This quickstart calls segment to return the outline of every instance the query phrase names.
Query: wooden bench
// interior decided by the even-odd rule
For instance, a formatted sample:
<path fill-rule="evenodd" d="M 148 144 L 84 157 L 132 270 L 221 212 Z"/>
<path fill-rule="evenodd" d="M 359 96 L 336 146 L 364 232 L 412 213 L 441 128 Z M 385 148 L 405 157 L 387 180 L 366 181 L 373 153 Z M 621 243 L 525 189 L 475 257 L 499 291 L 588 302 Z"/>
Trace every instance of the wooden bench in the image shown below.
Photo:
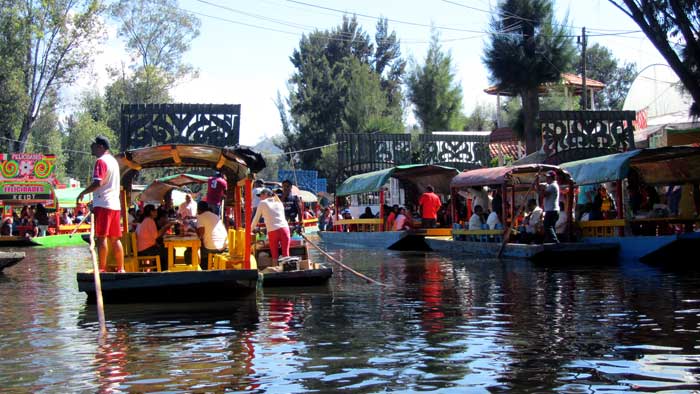
<path fill-rule="evenodd" d="M 581 221 L 577 223 L 583 237 L 615 237 L 623 234 L 626 221 L 623 219 L 611 219 L 609 220 L 603 220 Z"/>
<path fill-rule="evenodd" d="M 459 240 L 462 238 L 467 241 L 478 242 L 501 242 L 504 230 L 500 229 L 496 229 L 492 230 L 488 229 L 473 230 L 461 229 L 452 229 L 452 235 L 454 240 Z"/>
<path fill-rule="evenodd" d="M 58 234 L 69 234 L 73 232 L 76 228 L 77 226 L 77 232 L 81 233 L 90 231 L 91 226 L 92 225 L 88 224 L 83 224 L 78 226 L 77 224 L 73 224 L 59 225 L 58 228 Z"/>

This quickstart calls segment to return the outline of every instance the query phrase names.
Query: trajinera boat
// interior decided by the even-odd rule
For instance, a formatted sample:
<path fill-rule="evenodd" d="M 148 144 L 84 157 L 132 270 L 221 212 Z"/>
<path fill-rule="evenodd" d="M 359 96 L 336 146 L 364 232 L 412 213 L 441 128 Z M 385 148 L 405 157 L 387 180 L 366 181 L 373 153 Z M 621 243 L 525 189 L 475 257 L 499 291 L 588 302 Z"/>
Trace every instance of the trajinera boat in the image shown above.
<path fill-rule="evenodd" d="M 389 213 L 385 211 L 385 205 L 393 205 L 404 206 L 417 204 L 419 198 L 429 184 L 433 187 L 435 193 L 445 198 L 449 193 L 449 185 L 452 178 L 460 172 L 455 168 L 437 165 L 413 164 L 415 165 L 402 165 L 390 168 L 352 176 L 345 180 L 336 190 L 336 210 L 342 211 L 356 210 L 350 219 L 334 218 L 333 227 L 319 231 L 318 235 L 326 245 L 356 248 L 389 248 L 404 249 L 423 244 L 421 239 L 427 235 L 435 236 L 449 234 L 449 227 L 443 224 L 443 228 L 420 229 L 420 222 L 415 223 L 414 230 L 396 230 L 385 227 L 385 219 Z M 379 213 L 377 218 L 355 218 L 368 207 Z M 353 196 L 353 202 L 348 209 L 340 199 Z M 409 212 L 409 221 L 414 222 Z"/>
<path fill-rule="evenodd" d="M 620 257 L 626 259 L 640 259 L 645 262 L 668 264 L 683 262 L 700 248 L 700 192 L 697 187 L 700 182 L 700 147 L 665 147 L 652 149 L 640 149 L 583 160 L 565 163 L 560 165 L 574 177 L 580 193 L 587 193 L 609 195 L 611 200 L 610 207 L 603 211 L 592 201 L 593 212 L 585 214 L 590 220 L 577 222 L 584 243 L 600 243 L 617 242 L 620 246 Z M 599 190 L 604 186 L 606 191 Z"/>
<path fill-rule="evenodd" d="M 0 252 L 0 275 L 4 269 L 12 266 L 22 261 L 25 257 L 25 252 Z"/>
<path fill-rule="evenodd" d="M 554 172 L 560 191 L 560 199 L 564 204 L 567 224 L 564 239 L 572 239 L 572 222 L 574 182 L 570 174 L 559 167 L 541 164 L 531 164 L 506 167 L 483 168 L 463 172 L 453 178 L 450 185 L 452 197 L 451 201 L 458 201 L 457 196 L 472 192 L 476 195 L 486 193 L 484 186 L 498 194 L 501 201 L 501 223 L 493 228 L 469 229 L 467 225 L 454 224 L 451 236 L 427 236 L 424 241 L 435 251 L 490 257 L 521 258 L 545 262 L 553 261 L 568 262 L 574 261 L 593 262 L 611 261 L 617 258 L 618 245 L 614 242 L 608 242 L 595 245 L 579 242 L 542 243 L 524 242 L 523 231 L 518 231 L 514 223 L 520 220 L 521 208 L 531 199 L 539 200 L 535 182 L 544 182 L 546 173 Z M 472 215 L 474 201 L 468 199 L 465 224 Z M 488 204 L 487 199 L 482 197 L 483 201 L 477 205 Z M 536 232 L 531 238 L 538 238 Z M 456 211 L 457 207 L 453 205 L 452 210 Z M 486 213 L 488 207 L 482 207 Z M 458 217 L 455 211 L 452 217 Z"/>
<path fill-rule="evenodd" d="M 137 251 L 135 233 L 124 231 L 122 239 L 125 257 L 125 273 L 105 272 L 100 274 L 102 292 L 105 303 L 150 302 L 186 302 L 234 299 L 254 292 L 259 279 L 259 274 L 253 248 L 253 240 L 249 225 L 252 218 L 251 196 L 254 173 L 264 168 L 265 164 L 261 155 L 246 148 L 223 148 L 206 145 L 173 144 L 135 149 L 116 155 L 120 168 L 122 187 L 122 211 L 131 203 L 127 199 L 134 178 L 140 170 L 152 168 L 209 168 L 216 169 L 226 176 L 229 185 L 224 205 L 232 208 L 234 225 L 228 229 L 228 252 L 210 255 L 206 264 L 207 270 L 201 270 L 198 258 L 199 240 L 196 236 L 176 235 L 164 237 L 164 241 L 169 250 L 167 270 L 161 272 L 159 256 L 140 256 Z M 79 290 L 88 294 L 88 302 L 95 302 L 94 272 L 78 272 L 77 277 Z M 187 262 L 181 253 L 184 248 L 192 248 L 191 261 Z M 116 267 L 111 258 L 112 253 L 108 253 L 108 271 L 114 271 Z M 128 229 L 127 216 L 123 211 L 123 228 Z M 269 273 L 271 284 L 275 273 Z M 304 269 L 300 264 L 297 269 Z"/>

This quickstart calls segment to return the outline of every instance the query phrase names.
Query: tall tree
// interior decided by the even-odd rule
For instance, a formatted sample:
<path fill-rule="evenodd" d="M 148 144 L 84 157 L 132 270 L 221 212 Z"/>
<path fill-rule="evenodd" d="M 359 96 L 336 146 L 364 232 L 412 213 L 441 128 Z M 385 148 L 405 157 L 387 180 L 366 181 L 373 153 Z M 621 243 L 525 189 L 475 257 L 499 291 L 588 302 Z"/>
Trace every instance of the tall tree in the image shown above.
<path fill-rule="evenodd" d="M 323 155 L 321 149 L 308 149 L 333 143 L 337 132 L 365 132 L 402 130 L 402 101 L 400 85 L 405 63 L 400 57 L 399 45 L 394 33 L 389 34 L 385 19 L 377 25 L 377 49 L 355 19 L 344 16 L 341 25 L 329 31 L 317 31 L 303 36 L 290 59 L 296 70 L 288 82 L 289 98 L 284 102 L 278 98 L 277 104 L 284 127 L 285 144 L 281 147 L 285 150 L 308 150 L 300 154 L 304 167 L 319 168 L 323 175 L 330 173 L 330 169 L 319 167 L 319 161 Z M 284 112 L 289 107 L 289 118 Z"/>
<path fill-rule="evenodd" d="M 194 73 L 194 69 L 183 62 L 183 56 L 190 48 L 191 43 L 199 34 L 200 20 L 191 14 L 179 8 L 177 0 L 119 0 L 111 8 L 112 15 L 121 23 L 118 32 L 119 36 L 125 39 L 127 48 L 131 52 L 136 64 L 132 65 L 135 70 L 142 70 L 146 89 L 150 88 L 152 78 L 166 77 L 166 88 L 171 88 L 178 80 Z"/>
<path fill-rule="evenodd" d="M 609 110 L 621 110 L 627 93 L 637 73 L 636 64 L 624 62 L 621 66 L 608 48 L 597 43 L 586 49 L 586 60 L 587 68 L 586 72 L 588 77 L 604 83 L 607 86 L 602 90 L 596 92 L 594 97 L 598 108 Z M 582 67 L 580 54 L 575 62 L 576 66 L 576 71 L 580 76 L 582 73 Z"/>
<path fill-rule="evenodd" d="M 103 28 L 100 18 L 103 8 L 100 0 L 23 0 L 17 2 L 17 10 L 22 21 L 23 28 L 18 33 L 23 45 L 19 49 L 25 56 L 22 66 L 23 86 L 28 102 L 23 110 L 21 129 L 15 147 L 17 151 L 23 152 L 32 129 L 44 101 L 49 93 L 73 82 L 92 60 L 96 51 L 95 45 L 100 38 Z"/>
<path fill-rule="evenodd" d="M 0 0 L 0 138 L 0 151 L 15 151 L 15 141 L 19 134 L 22 122 L 22 114 L 28 103 L 27 95 L 24 89 L 23 65 L 27 50 L 22 35 L 24 28 L 20 4 L 13 0 Z"/>
<path fill-rule="evenodd" d="M 560 24 L 555 23 L 552 0 L 505 0 L 497 6 L 497 16 L 493 17 L 490 24 L 490 42 L 485 46 L 483 60 L 489 71 L 491 81 L 499 88 L 518 92 L 522 102 L 523 133 L 527 152 L 531 153 L 539 149 L 541 139 L 535 123 L 539 112 L 539 103 L 538 88 L 542 83 L 559 81 L 562 70 L 569 69 L 574 57 L 574 48 L 571 37 L 564 23 Z"/>
<path fill-rule="evenodd" d="M 57 105 L 58 99 L 56 93 L 51 93 L 45 101 L 38 117 L 33 126 L 27 146 L 33 153 L 37 153 L 52 154 L 56 156 L 55 168 L 54 172 L 56 177 L 59 181 L 64 181 L 66 174 L 65 170 L 66 164 L 66 157 L 63 150 L 63 141 L 64 137 L 60 129 L 59 116 L 57 110 Z"/>
<path fill-rule="evenodd" d="M 462 90 L 459 82 L 455 82 L 455 73 L 453 69 L 451 54 L 443 52 L 439 41 L 439 34 L 434 30 L 426 57 L 425 62 L 422 66 L 415 64 L 407 79 L 408 97 L 415 107 L 414 113 L 421 124 L 424 133 L 439 130 L 449 130 L 451 122 L 462 114 Z"/>
<path fill-rule="evenodd" d="M 689 112 L 695 116 L 700 116 L 700 2 L 679 0 L 654 1 L 648 0 L 608 0 L 636 22 L 675 72 L 694 100 Z"/>

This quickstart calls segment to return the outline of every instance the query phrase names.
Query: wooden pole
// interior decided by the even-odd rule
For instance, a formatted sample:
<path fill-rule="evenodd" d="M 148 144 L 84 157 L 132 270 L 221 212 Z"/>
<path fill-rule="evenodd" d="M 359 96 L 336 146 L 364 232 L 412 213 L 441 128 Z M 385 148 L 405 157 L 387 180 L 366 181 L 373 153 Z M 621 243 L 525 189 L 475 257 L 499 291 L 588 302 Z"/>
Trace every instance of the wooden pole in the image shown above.
<path fill-rule="evenodd" d="M 506 227 L 506 230 L 504 231 L 503 240 L 498 252 L 497 257 L 500 258 L 504 250 L 511 232 L 514 227 L 515 222 L 515 218 L 521 214 L 527 204 L 527 200 L 529 195 L 535 188 L 538 182 L 541 169 L 537 174 L 532 184 L 527 192 L 525 196 L 525 202 L 520 208 L 518 212 L 514 217 L 512 222 L 510 226 Z M 515 193 L 515 188 L 513 188 L 513 196 Z"/>
<path fill-rule="evenodd" d="M 99 266 L 95 250 L 95 243 L 94 236 L 95 232 L 94 223 L 94 214 L 90 213 L 91 220 L 90 241 L 90 250 L 93 266 L 95 290 L 96 294 L 98 320 L 100 327 L 100 335 L 101 337 L 107 334 L 104 310 L 104 306 L 101 287 L 101 282 Z"/>
<path fill-rule="evenodd" d="M 252 180 L 249 176 L 245 181 L 244 189 L 245 203 L 245 210 L 244 214 L 245 226 L 241 226 L 246 228 L 245 234 L 244 265 L 245 269 L 250 269 L 251 265 L 251 258 L 252 228 Z M 240 190 L 237 186 L 238 193 L 240 198 Z M 238 202 L 238 206 L 240 206 L 240 202 Z"/>
<path fill-rule="evenodd" d="M 379 193 L 379 202 L 380 206 L 379 211 L 379 215 L 381 222 L 379 226 L 380 227 L 379 231 L 384 231 L 384 213 L 385 197 L 384 190 L 380 190 Z"/>

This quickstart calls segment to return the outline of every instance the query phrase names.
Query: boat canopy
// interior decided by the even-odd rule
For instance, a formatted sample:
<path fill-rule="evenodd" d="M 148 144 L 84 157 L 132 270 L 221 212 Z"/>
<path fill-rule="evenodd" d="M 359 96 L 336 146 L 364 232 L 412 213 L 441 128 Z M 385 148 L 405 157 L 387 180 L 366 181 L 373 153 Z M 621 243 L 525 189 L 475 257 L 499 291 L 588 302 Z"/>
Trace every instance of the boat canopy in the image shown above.
<path fill-rule="evenodd" d="M 245 147 L 225 148 L 207 145 L 181 144 L 170 144 L 141 148 L 124 152 L 116 156 L 119 165 L 123 183 L 130 185 L 133 178 L 141 169 L 151 168 L 186 167 L 197 168 L 197 167 L 217 169 L 225 174 L 229 183 L 234 184 L 247 176 L 251 172 L 258 172 L 265 167 L 265 161 L 260 154 Z"/>
<path fill-rule="evenodd" d="M 700 148 L 690 147 L 666 147 L 651 149 L 640 149 L 561 164 L 561 167 L 569 171 L 578 185 L 595 184 L 625 179 L 629 174 L 630 168 L 634 168 L 645 183 L 651 185 L 666 185 L 700 181 Z"/>
<path fill-rule="evenodd" d="M 451 188 L 462 189 L 462 188 L 488 186 L 507 184 L 512 185 L 523 184 L 531 184 L 538 173 L 541 173 L 543 179 L 546 172 L 554 170 L 557 174 L 557 181 L 560 183 L 567 183 L 571 181 L 571 177 L 568 172 L 557 166 L 541 164 L 524 164 L 526 165 L 507 166 L 476 169 L 463 172 L 453 178 L 450 184 Z"/>
<path fill-rule="evenodd" d="M 54 191 L 59 208 L 74 208 L 76 205 L 76 201 L 78 194 L 85 189 L 81 187 L 76 187 L 72 188 L 55 189 Z M 91 193 L 87 194 L 83 200 L 84 202 L 89 201 L 93 198 Z"/>
<path fill-rule="evenodd" d="M 344 196 L 379 191 L 392 177 L 404 181 L 409 182 L 417 186 L 419 190 L 424 190 L 426 186 L 432 185 L 437 193 L 448 194 L 450 180 L 460 172 L 456 169 L 451 167 L 436 165 L 415 164 L 413 165 L 402 165 L 390 168 L 352 176 L 345 180 L 336 190 L 336 196 Z"/>
<path fill-rule="evenodd" d="M 174 186 L 179 187 L 190 184 L 197 183 L 201 184 L 207 182 L 209 178 L 205 176 L 200 175 L 183 173 L 184 174 L 178 174 L 162 177 L 157 179 L 156 181 L 170 184 Z"/>

